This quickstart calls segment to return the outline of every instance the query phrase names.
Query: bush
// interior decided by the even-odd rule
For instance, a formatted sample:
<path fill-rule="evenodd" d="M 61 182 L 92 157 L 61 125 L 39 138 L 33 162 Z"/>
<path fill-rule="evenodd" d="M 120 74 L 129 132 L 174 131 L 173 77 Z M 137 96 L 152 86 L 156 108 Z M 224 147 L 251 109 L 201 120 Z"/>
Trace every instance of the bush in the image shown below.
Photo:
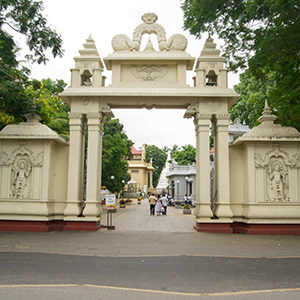
<path fill-rule="evenodd" d="M 192 208 L 187 204 L 185 204 L 183 208 L 184 209 L 188 210 Z"/>

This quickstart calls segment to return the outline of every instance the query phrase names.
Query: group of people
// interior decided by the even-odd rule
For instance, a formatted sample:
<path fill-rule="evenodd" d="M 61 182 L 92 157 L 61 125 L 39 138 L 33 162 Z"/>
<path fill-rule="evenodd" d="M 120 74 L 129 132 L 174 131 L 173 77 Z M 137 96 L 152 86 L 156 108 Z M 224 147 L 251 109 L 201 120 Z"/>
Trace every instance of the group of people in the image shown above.
<path fill-rule="evenodd" d="M 163 193 L 157 197 L 156 198 L 154 193 L 153 192 L 149 198 L 150 208 L 150 216 L 153 215 L 157 214 L 157 216 L 162 215 L 167 215 L 167 211 L 168 199 L 167 195 L 164 193 Z"/>

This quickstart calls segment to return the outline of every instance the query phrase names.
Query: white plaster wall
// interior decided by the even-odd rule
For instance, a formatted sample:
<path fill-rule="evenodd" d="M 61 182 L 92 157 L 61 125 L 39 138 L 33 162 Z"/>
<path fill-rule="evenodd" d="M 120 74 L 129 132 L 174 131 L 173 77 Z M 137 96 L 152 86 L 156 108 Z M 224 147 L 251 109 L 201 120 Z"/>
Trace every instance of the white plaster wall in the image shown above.
<path fill-rule="evenodd" d="M 300 222 L 300 168 L 299 163 L 289 167 L 289 163 L 294 163 L 300 155 L 299 146 L 299 142 L 277 142 L 261 141 L 259 142 L 251 142 L 230 147 L 230 190 L 231 188 L 230 200 L 234 218 L 234 221 L 242 220 L 247 223 L 272 223 L 276 224 L 285 223 L 291 224 Z M 288 171 L 287 179 L 289 195 L 290 197 L 289 201 L 276 201 L 272 200 L 269 187 L 270 183 L 268 169 L 268 165 L 258 165 L 262 160 L 262 164 L 276 160 L 281 160 L 282 156 L 286 157 L 282 161 L 286 161 L 286 167 Z M 255 157 L 260 162 L 255 164 Z"/>

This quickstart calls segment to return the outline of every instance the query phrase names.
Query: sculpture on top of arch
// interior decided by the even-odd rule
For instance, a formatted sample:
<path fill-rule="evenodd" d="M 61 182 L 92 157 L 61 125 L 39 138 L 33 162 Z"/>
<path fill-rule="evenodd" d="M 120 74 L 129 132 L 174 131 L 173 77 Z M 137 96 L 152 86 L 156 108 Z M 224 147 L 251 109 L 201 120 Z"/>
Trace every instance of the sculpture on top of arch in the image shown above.
<path fill-rule="evenodd" d="M 133 39 L 131 40 L 127 35 L 121 34 L 114 36 L 112 40 L 112 46 L 115 51 L 139 51 L 142 38 L 143 34 L 149 34 L 155 33 L 157 36 L 158 44 L 160 51 L 185 51 L 187 45 L 187 41 L 186 37 L 180 34 L 173 34 L 167 41 L 165 29 L 160 25 L 156 23 L 158 18 L 156 14 L 152 13 L 145 13 L 142 17 L 143 23 L 136 27 L 133 34 Z"/>

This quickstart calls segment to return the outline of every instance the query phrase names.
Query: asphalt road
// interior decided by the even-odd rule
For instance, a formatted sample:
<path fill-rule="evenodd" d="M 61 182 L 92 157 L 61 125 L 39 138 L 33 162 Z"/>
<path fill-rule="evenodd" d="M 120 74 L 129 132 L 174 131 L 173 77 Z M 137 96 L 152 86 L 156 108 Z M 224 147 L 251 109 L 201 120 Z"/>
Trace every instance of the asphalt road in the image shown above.
<path fill-rule="evenodd" d="M 272 299 L 300 299 L 300 258 L 266 258 L 216 257 L 191 255 L 165 256 L 150 256 L 118 257 L 57 254 L 47 253 L 9 252 L 0 252 L 0 300 L 19 299 L 17 295 L 22 294 L 22 299 L 39 299 L 50 299 L 55 295 L 59 295 L 59 299 L 185 299 L 190 298 L 209 299 L 213 297 L 219 299 Z M 292 296 L 297 298 L 285 298 Z"/>
<path fill-rule="evenodd" d="M 265 300 L 300 299 L 300 236 L 250 236 L 244 235 L 199 233 L 193 230 L 193 216 L 183 215 L 181 211 L 170 208 L 167 216 L 149 216 L 149 204 L 145 202 L 140 205 L 132 205 L 114 214 L 115 230 L 102 229 L 97 232 L 54 232 L 48 233 L 0 232 L 0 300 L 51 300 L 56 299 L 72 300 L 95 299 L 130 300 L 134 299 L 151 300 L 221 299 L 228 300 Z"/>

